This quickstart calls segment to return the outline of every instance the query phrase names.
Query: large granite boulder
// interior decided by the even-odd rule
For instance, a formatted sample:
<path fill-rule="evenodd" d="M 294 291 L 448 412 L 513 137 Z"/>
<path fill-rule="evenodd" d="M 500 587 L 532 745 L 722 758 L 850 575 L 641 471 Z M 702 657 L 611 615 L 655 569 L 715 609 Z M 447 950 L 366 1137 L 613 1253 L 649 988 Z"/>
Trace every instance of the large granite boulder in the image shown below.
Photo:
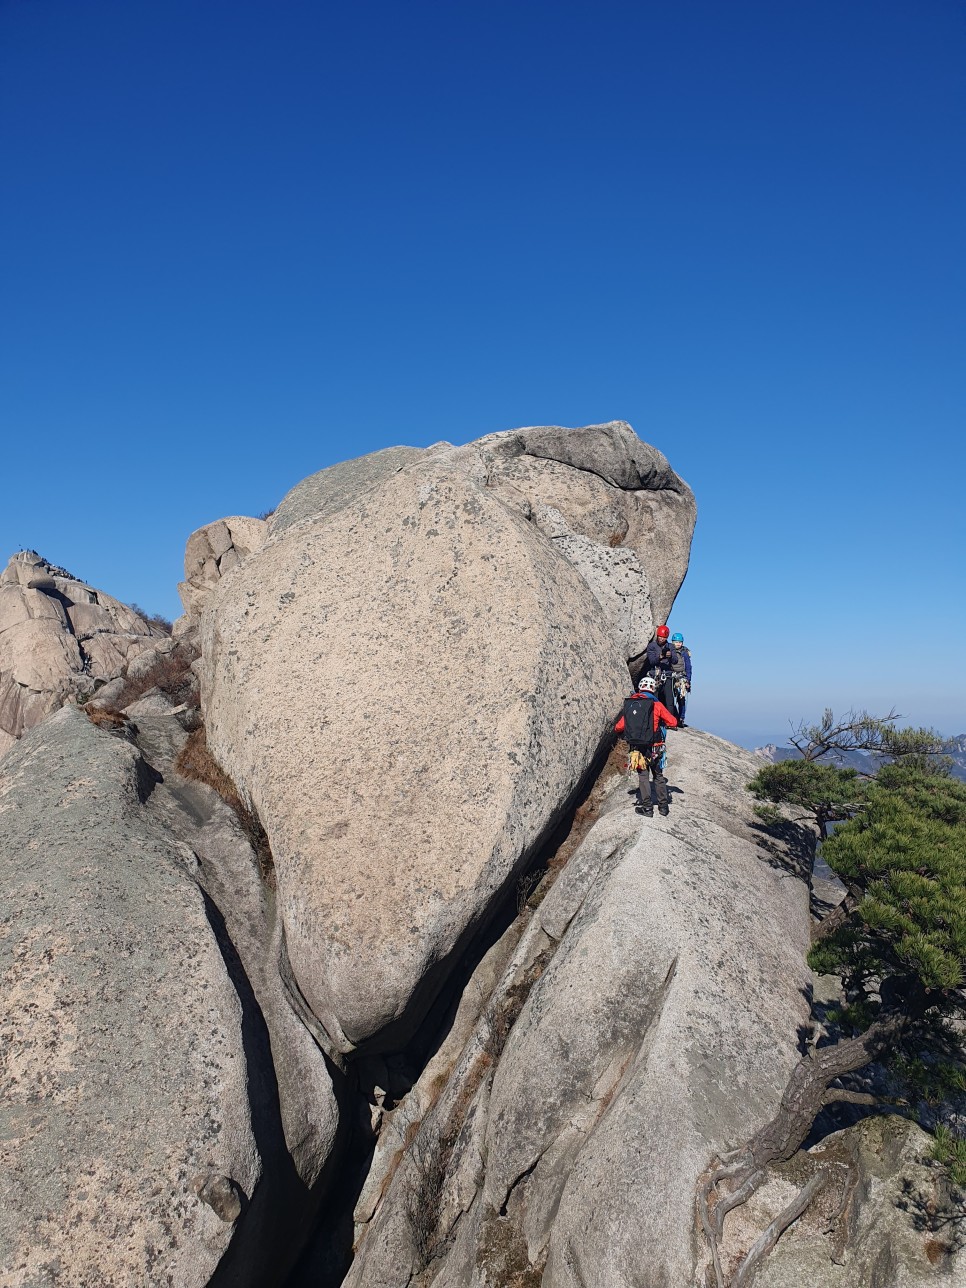
<path fill-rule="evenodd" d="M 0 575 L 0 753 L 72 695 L 88 695 L 100 683 L 118 676 L 138 654 L 165 639 L 164 630 L 144 620 L 130 607 L 80 581 L 28 550 L 14 555 Z"/>
<path fill-rule="evenodd" d="M 245 1052 L 252 1032 L 194 874 L 198 863 L 189 847 L 173 838 L 141 805 L 152 782 L 136 748 L 95 728 L 79 710 L 68 706 L 23 739 L 0 763 L 0 881 L 5 895 L 0 960 L 4 996 L 0 1224 L 0 1264 L 4 1283 L 34 1285 L 207 1284 L 259 1206 L 264 1142 L 250 1097 L 253 1075 Z M 252 1248 L 235 1263 L 233 1284 L 267 1283 L 264 1260 Z"/>
<path fill-rule="evenodd" d="M 335 467 L 299 485 L 278 507 L 269 541 L 209 594 L 202 625 L 202 696 L 210 747 L 263 821 L 275 858 L 287 948 L 296 984 L 338 1051 L 398 1044 L 420 1019 L 455 954 L 484 919 L 580 782 L 608 730 L 628 680 L 623 660 L 642 649 L 652 625 L 651 580 L 641 560 L 658 547 L 684 550 L 672 575 L 663 571 L 662 611 L 683 578 L 694 515 L 693 497 L 660 455 L 621 424 L 578 430 L 514 431 L 459 448 L 399 449 Z M 679 534 L 661 540 L 659 523 Z"/>
<path fill-rule="evenodd" d="M 534 427 L 488 435 L 459 449 L 440 442 L 427 449 L 395 447 L 335 465 L 305 479 L 288 493 L 270 519 L 270 532 L 277 535 L 296 524 L 326 519 L 405 468 L 436 459 L 458 468 L 530 519 L 582 575 L 598 599 L 627 658 L 639 656 L 657 624 L 665 622 L 687 569 L 696 513 L 693 494 L 657 449 L 641 440 L 625 421 L 572 429 L 554 426 Z"/>
<path fill-rule="evenodd" d="M 626 672 L 588 586 L 529 524 L 454 469 L 404 471 L 326 520 L 296 526 L 271 541 L 219 590 L 204 618 L 202 692 L 209 743 L 220 763 L 252 801 L 271 840 L 289 956 L 299 988 L 338 1049 L 345 1051 L 393 1026 L 392 1044 L 417 1020 L 451 958 L 519 868 L 530 848 L 580 781 L 605 734 L 626 682 Z"/>
<path fill-rule="evenodd" d="M 418 1084 L 411 1097 L 433 1105 L 417 1132 L 406 1130 L 403 1160 L 384 1181 L 381 1198 L 356 1214 L 365 1225 L 346 1288 L 402 1288 L 423 1271 L 436 1288 L 499 1288 L 506 1283 L 543 1284 L 545 1288 L 661 1288 L 695 1283 L 694 1186 L 713 1153 L 739 1144 L 770 1118 L 798 1055 L 799 1030 L 807 1021 L 808 886 L 792 854 L 760 849 L 745 783 L 756 768 L 752 755 L 710 736 L 691 730 L 671 737 L 668 775 L 674 789 L 671 816 L 644 820 L 633 811 L 628 779 L 612 781 L 597 821 L 535 910 L 500 984 L 489 995 L 478 1030 L 451 1071 L 427 1069 L 437 1090 Z M 508 1018 L 512 1026 L 503 1040 L 493 1040 Z"/>

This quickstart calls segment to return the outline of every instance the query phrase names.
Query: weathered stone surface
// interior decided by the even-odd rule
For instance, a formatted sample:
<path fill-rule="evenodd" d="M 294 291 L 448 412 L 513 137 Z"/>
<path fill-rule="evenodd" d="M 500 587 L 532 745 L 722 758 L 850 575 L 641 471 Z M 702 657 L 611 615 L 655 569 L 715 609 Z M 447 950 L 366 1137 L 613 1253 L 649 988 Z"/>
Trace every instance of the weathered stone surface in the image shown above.
<path fill-rule="evenodd" d="M 792 855 L 760 849 L 744 784 L 757 767 L 751 754 L 693 730 L 671 735 L 668 776 L 675 789 L 670 818 L 643 819 L 632 811 L 629 780 L 618 778 L 597 821 L 534 914 L 497 993 L 509 998 L 533 984 L 492 1074 L 492 1021 L 481 1021 L 475 1057 L 471 1038 L 449 1083 L 407 1153 L 415 1160 L 399 1167 L 360 1244 L 347 1288 L 399 1288 L 421 1269 L 418 1204 L 428 1171 L 424 1161 L 445 1150 L 447 1176 L 437 1224 L 429 1223 L 435 1288 L 495 1288 L 508 1282 L 540 1282 L 547 1288 L 654 1288 L 695 1283 L 694 1186 L 712 1153 L 740 1143 L 771 1115 L 798 1054 L 798 1026 L 807 1020 L 808 890 Z"/>
<path fill-rule="evenodd" d="M 606 424 L 570 429 L 554 426 L 524 428 L 515 432 L 527 455 L 558 462 L 582 470 L 589 470 L 615 486 L 628 491 L 664 489 L 681 485 L 666 459 L 656 448 L 639 439 L 625 422 L 611 422 Z"/>
<path fill-rule="evenodd" d="M 755 1278 L 758 1288 L 886 1288 L 956 1288 L 966 1282 L 966 1234 L 962 1204 L 941 1169 L 929 1159 L 932 1139 L 915 1124 L 895 1117 L 873 1117 L 834 1135 L 774 1172 L 750 1204 L 729 1217 L 728 1251 L 745 1250 L 749 1231 L 765 1229 L 817 1168 L 828 1172 L 828 1184 L 805 1214 L 786 1232 Z"/>
<path fill-rule="evenodd" d="M 158 628 L 144 622 L 130 607 L 76 580 L 64 570 L 49 564 L 33 551 L 22 551 L 12 558 L 0 576 L 0 753 L 72 695 L 87 694 L 99 683 L 117 676 L 137 654 L 166 638 Z"/>
<path fill-rule="evenodd" d="M 11 678 L 20 686 L 41 693 L 55 693 L 65 689 L 71 677 L 81 674 L 84 666 L 76 638 L 64 630 L 61 624 L 51 617 L 44 617 L 13 624 L 0 635 L 0 671 Z"/>
<path fill-rule="evenodd" d="M 271 534 L 277 535 L 293 525 L 307 519 L 318 521 L 327 519 L 391 477 L 401 469 L 424 456 L 424 449 L 401 446 L 389 448 L 331 466 L 308 477 L 294 487 L 281 501 L 270 519 Z"/>
<path fill-rule="evenodd" d="M 687 568 L 696 512 L 693 495 L 659 451 L 641 441 L 625 421 L 570 430 L 558 427 L 525 429 L 490 435 L 464 447 L 447 450 L 484 487 L 522 511 L 582 574 L 596 595 L 627 658 L 639 655 L 657 624 L 666 620 Z M 431 449 L 442 458 L 446 444 Z"/>
<path fill-rule="evenodd" d="M 203 702 L 210 744 L 219 760 L 253 801 L 272 842 L 289 954 L 298 985 L 337 1046 L 345 1050 L 403 1019 L 411 1024 L 423 1005 L 416 990 L 435 991 L 434 973 L 480 919 L 585 770 L 620 701 L 627 674 L 586 584 L 534 528 L 459 471 L 435 464 L 399 473 L 326 520 L 292 527 L 273 539 L 221 588 L 203 624 Z"/>
<path fill-rule="evenodd" d="M 184 564 L 185 580 L 179 584 L 179 592 L 188 620 L 187 624 L 180 621 L 177 634 L 181 634 L 197 616 L 211 590 L 228 572 L 237 567 L 254 551 L 260 548 L 268 534 L 268 524 L 263 520 L 245 516 L 232 516 L 203 526 L 191 534 L 186 545 Z"/>
<path fill-rule="evenodd" d="M 122 676 L 106 682 L 97 688 L 95 694 L 89 705 L 99 708 L 108 708 L 115 709 L 119 700 L 121 700 L 126 688 L 126 681 Z"/>
<path fill-rule="evenodd" d="M 266 1068 L 272 1068 L 284 1141 L 303 1187 L 316 1187 L 332 1161 L 337 1143 L 339 1119 L 331 1072 L 318 1046 L 293 1009 L 278 968 L 279 926 L 273 891 L 264 880 L 250 842 L 233 810 L 206 784 L 179 772 L 174 763 L 187 738 L 176 710 L 166 709 L 148 695 L 127 709 L 137 723 L 138 743 L 162 780 L 151 794 L 147 809 L 171 835 L 187 842 L 200 861 L 198 880 L 224 920 L 225 931 L 239 957 L 265 1025 L 271 1050 L 263 1052 Z M 304 1225 L 316 1200 L 299 1188 L 277 1196 L 295 1227 L 292 1237 L 295 1248 L 305 1236 Z"/>
<path fill-rule="evenodd" d="M 695 1182 L 713 1153 L 739 1144 L 771 1116 L 798 1056 L 799 1026 L 807 1023 L 807 885 L 757 847 L 745 784 L 755 771 L 754 757 L 705 734 L 689 731 L 671 736 L 668 777 L 678 790 L 670 819 L 631 825 L 633 844 L 617 861 L 602 891 L 598 878 L 569 928 L 552 966 L 532 994 L 533 1016 L 523 1015 L 495 1080 L 488 1156 L 502 1160 L 486 1185 L 487 1198 L 510 1187 L 520 1174 L 524 1155 L 536 1165 L 520 1201 L 522 1226 L 531 1257 L 547 1248 L 547 1288 L 572 1288 L 595 1281 L 615 1286 L 692 1282 Z M 547 1066 L 562 1049 L 577 1052 L 550 1130 L 538 1120 L 521 1143 L 511 1144 L 514 1120 L 524 1129 L 512 1096 L 520 1091 L 523 1065 L 541 1054 Z M 605 818 L 598 827 L 616 840 L 629 826 L 627 811 Z M 594 1051 L 578 1018 L 593 1016 L 605 1052 Z M 581 1095 L 591 1130 L 582 1130 L 574 1103 Z M 555 1001 L 549 1015 L 542 1012 L 541 997 Z M 501 1144 L 516 1160 L 503 1162 Z"/>
<path fill-rule="evenodd" d="M 609 726 L 627 680 L 621 659 L 640 650 L 653 627 L 648 575 L 636 564 L 655 544 L 655 505 L 670 498 L 683 552 L 664 597 L 674 594 L 685 572 L 695 506 L 688 488 L 624 424 L 578 430 L 566 463 L 527 453 L 528 434 L 543 453 L 570 431 L 512 431 L 465 446 L 381 453 L 322 472 L 290 493 L 272 519 L 272 538 L 218 589 L 204 614 L 202 690 L 209 739 L 216 756 L 259 812 L 275 853 L 288 952 L 298 985 L 339 1051 L 363 1042 L 396 1042 L 432 996 L 447 959 L 481 918 L 577 783 Z M 467 772 L 456 775 L 441 749 L 444 722 Z M 551 537 L 534 521 L 536 508 L 555 508 Z M 657 492 L 622 490 L 645 479 L 658 484 Z M 604 465 L 592 456 L 599 438 Z"/>
<path fill-rule="evenodd" d="M 9 751 L 0 768 L 0 867 L 5 906 L 0 953 L 4 1000 L 3 1035 L 0 1254 L 4 1283 L 26 1285 L 207 1284 L 234 1237 L 236 1208 L 229 1202 L 201 1201 L 196 1177 L 219 1178 L 212 1193 L 233 1193 L 241 1205 L 252 1201 L 263 1169 L 250 1110 L 242 1010 L 193 874 L 195 856 L 154 822 L 140 804 L 147 787 L 143 763 L 134 747 L 95 729 L 77 708 L 66 708 Z M 250 1269 L 231 1282 L 266 1282 Z"/>

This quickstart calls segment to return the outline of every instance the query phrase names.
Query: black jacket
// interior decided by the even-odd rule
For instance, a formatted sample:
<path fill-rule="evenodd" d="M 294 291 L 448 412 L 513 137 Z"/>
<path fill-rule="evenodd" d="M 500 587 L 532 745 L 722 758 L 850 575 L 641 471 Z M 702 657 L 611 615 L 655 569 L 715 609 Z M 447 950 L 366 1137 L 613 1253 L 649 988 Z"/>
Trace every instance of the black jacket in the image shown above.
<path fill-rule="evenodd" d="M 679 660 L 677 651 L 668 643 L 662 644 L 653 638 L 647 645 L 646 655 L 648 669 L 661 669 L 670 670 L 677 664 Z"/>

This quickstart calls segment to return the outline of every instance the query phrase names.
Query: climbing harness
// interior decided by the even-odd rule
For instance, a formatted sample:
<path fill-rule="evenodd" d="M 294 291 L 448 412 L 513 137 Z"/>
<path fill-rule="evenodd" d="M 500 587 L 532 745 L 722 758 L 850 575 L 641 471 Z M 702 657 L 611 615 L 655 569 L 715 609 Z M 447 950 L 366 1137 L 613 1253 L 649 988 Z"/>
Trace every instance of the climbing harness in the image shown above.
<path fill-rule="evenodd" d="M 653 754 L 649 757 L 637 749 L 632 749 L 629 754 L 628 773 L 640 773 L 645 772 L 652 767 L 662 772 L 666 764 L 666 744 L 661 743 L 654 746 Z"/>

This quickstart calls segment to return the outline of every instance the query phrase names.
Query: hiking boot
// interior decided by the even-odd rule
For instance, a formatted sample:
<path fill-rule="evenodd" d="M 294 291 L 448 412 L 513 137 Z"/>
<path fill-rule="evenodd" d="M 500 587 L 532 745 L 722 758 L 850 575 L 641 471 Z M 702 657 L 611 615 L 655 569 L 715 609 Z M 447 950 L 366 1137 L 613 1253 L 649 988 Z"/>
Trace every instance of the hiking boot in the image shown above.
<path fill-rule="evenodd" d="M 637 805 L 635 808 L 636 813 L 648 817 L 653 817 L 653 810 L 652 806 Z"/>
<path fill-rule="evenodd" d="M 666 804 L 659 804 L 658 809 L 660 816 L 669 816 L 669 806 Z"/>

